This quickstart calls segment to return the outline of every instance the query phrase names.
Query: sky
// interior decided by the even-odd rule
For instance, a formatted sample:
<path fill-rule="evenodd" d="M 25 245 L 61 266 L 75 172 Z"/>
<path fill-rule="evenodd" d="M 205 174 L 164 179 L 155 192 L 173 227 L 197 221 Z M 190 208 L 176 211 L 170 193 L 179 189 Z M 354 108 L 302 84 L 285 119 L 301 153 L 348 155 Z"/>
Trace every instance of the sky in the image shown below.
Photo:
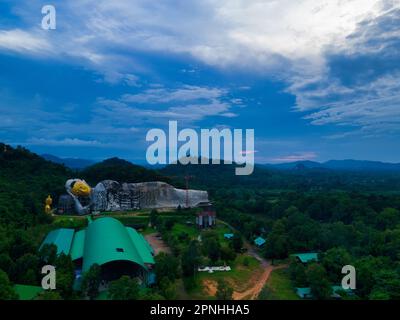
<path fill-rule="evenodd" d="M 178 121 L 178 128 L 255 129 L 255 161 L 260 164 L 302 160 L 325 161 L 332 159 L 356 159 L 400 162 L 400 0 L 278 0 L 167 0 L 159 1 L 137 0 L 86 0 L 18 1 L 0 0 L 0 141 L 13 145 L 21 145 L 40 154 L 47 153 L 62 157 L 72 157 L 99 160 L 115 156 L 143 164 L 149 143 L 144 138 L 151 128 L 167 128 L 169 119 Z M 42 6 L 52 4 L 56 10 L 56 30 L 42 29 Z"/>

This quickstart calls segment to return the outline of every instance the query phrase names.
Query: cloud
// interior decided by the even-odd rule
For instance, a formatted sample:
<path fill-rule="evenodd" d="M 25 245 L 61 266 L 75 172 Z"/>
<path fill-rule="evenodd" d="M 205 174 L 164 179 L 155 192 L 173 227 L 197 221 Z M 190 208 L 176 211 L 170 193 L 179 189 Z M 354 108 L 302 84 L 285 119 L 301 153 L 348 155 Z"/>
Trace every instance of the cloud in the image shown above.
<path fill-rule="evenodd" d="M 219 116 L 229 118 L 235 117 L 238 115 L 231 111 L 232 106 L 228 101 L 228 91 L 224 89 L 185 85 L 176 89 L 166 88 L 147 89 L 137 94 L 124 94 L 118 99 L 111 99 L 99 98 L 97 102 L 99 107 L 94 110 L 95 115 L 104 119 L 113 119 L 113 124 L 124 125 L 134 125 L 142 123 L 165 123 L 169 120 L 176 120 L 187 124 L 202 120 L 208 117 L 215 116 Z"/>
<path fill-rule="evenodd" d="M 56 4 L 59 29 L 49 32 L 43 32 L 36 22 L 41 1 L 33 0 L 28 2 L 15 4 L 13 12 L 29 26 L 25 30 L 17 29 L 0 30 L 0 49 L 25 54 L 43 55 L 47 58 L 51 51 L 53 59 L 63 59 L 94 69 L 103 75 L 103 80 L 112 83 L 123 83 L 134 86 L 140 86 L 140 74 L 152 72 L 151 67 L 142 62 L 139 54 L 147 52 L 185 56 L 222 69 L 243 69 L 249 72 L 274 78 L 287 84 L 286 91 L 296 97 L 295 111 L 304 112 L 304 117 L 314 125 L 336 125 L 353 127 L 348 129 L 364 135 L 398 132 L 399 122 L 398 106 L 400 101 L 397 95 L 400 66 L 399 1 L 392 0 L 319 0 L 280 0 L 226 0 L 216 1 L 206 0 L 153 2 L 145 0 L 123 0 L 117 1 L 95 0 L 61 2 Z M 129 94 L 117 100 L 119 110 L 124 114 L 152 118 L 163 118 L 171 116 L 190 121 L 198 120 L 210 115 L 234 116 L 228 103 L 220 99 L 221 94 L 218 89 L 182 87 L 178 90 L 159 88 L 134 95 Z M 178 100 L 182 105 L 168 105 L 166 110 L 134 107 L 134 103 L 151 103 L 171 103 Z M 210 101 L 206 104 L 190 103 L 193 95 Z M 111 103 L 107 109 L 102 109 L 98 113 L 113 114 Z"/>
<path fill-rule="evenodd" d="M 126 94 L 122 96 L 121 101 L 125 102 L 134 103 L 152 103 L 154 104 L 159 103 L 180 102 L 184 102 L 196 100 L 203 100 L 201 99 L 210 100 L 217 99 L 226 94 L 226 90 L 221 89 L 217 88 L 209 88 L 205 87 L 184 85 L 180 88 L 176 89 L 168 89 L 164 88 L 160 89 L 148 89 L 141 93 L 137 94 Z"/>
<path fill-rule="evenodd" d="M 66 138 L 58 140 L 54 139 L 38 138 L 31 138 L 25 143 L 26 145 L 47 146 L 77 146 L 94 147 L 98 147 L 103 145 L 103 144 L 96 140 L 84 140 L 76 138 Z"/>
<path fill-rule="evenodd" d="M 276 158 L 270 159 L 274 162 L 290 162 L 301 161 L 312 160 L 316 158 L 317 158 L 317 154 L 314 152 L 300 152 L 302 153 L 297 153 L 289 155 L 281 156 Z"/>
<path fill-rule="evenodd" d="M 121 73 L 127 66 L 131 69 L 140 68 L 140 64 L 131 57 L 126 56 L 141 51 L 152 51 L 164 53 L 186 54 L 207 64 L 222 67 L 240 66 L 257 70 L 275 70 L 279 68 L 287 69 L 292 63 L 294 68 L 302 69 L 302 65 L 312 69 L 319 68 L 323 63 L 323 51 L 328 45 L 346 46 L 346 37 L 354 31 L 358 23 L 368 17 L 380 14 L 382 0 L 365 1 L 361 0 L 342 1 L 323 0 L 316 2 L 312 0 L 293 1 L 289 0 L 274 1 L 244 0 L 222 0 L 217 2 L 209 0 L 194 0 L 190 2 L 179 0 L 157 3 L 144 0 L 122 0 L 118 1 L 96 0 L 77 1 L 57 3 L 58 29 L 53 32 L 51 39 L 54 48 L 60 54 L 81 58 L 99 69 L 114 67 Z M 33 23 L 38 16 L 37 9 L 42 1 L 32 0 L 27 3 L 15 5 L 14 11 L 28 23 Z M 37 25 L 28 31 L 32 37 L 44 36 Z"/>
<path fill-rule="evenodd" d="M 20 29 L 14 29 L 10 30 L 0 30 L 0 49 L 18 52 L 18 53 L 41 54 L 41 55 L 45 54 L 47 55 L 52 46 L 47 39 L 40 35 L 36 35 Z"/>
<path fill-rule="evenodd" d="M 330 53 L 326 58 L 326 71 L 309 79 L 295 79 L 287 91 L 296 95 L 296 110 L 307 113 L 304 118 L 310 120 L 313 125 L 327 125 L 331 124 L 349 127 L 348 132 L 338 135 L 329 136 L 332 138 L 344 138 L 352 135 L 371 136 L 400 133 L 400 34 L 398 30 L 400 23 L 400 9 L 392 9 L 380 16 L 363 22 L 358 27 L 353 34 L 348 36 L 350 46 Z"/>

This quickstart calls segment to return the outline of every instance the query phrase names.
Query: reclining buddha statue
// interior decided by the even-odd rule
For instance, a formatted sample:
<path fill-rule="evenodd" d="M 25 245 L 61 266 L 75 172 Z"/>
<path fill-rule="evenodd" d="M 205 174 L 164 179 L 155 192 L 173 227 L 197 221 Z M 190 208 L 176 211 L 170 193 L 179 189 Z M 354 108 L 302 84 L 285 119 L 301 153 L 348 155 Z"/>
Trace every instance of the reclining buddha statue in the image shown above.
<path fill-rule="evenodd" d="M 104 180 L 98 183 L 95 187 L 91 188 L 85 180 L 79 179 L 69 179 L 65 185 L 68 195 L 61 196 L 59 200 L 59 213 L 74 213 L 80 215 L 88 214 L 92 212 L 111 211 L 124 211 L 148 208 L 161 208 L 196 207 L 199 203 L 208 201 L 208 195 L 207 191 L 178 189 L 164 182 L 154 181 L 156 182 L 123 183 L 121 184 L 116 181 L 110 180 Z M 73 212 L 67 212 L 71 210 L 71 206 Z"/>

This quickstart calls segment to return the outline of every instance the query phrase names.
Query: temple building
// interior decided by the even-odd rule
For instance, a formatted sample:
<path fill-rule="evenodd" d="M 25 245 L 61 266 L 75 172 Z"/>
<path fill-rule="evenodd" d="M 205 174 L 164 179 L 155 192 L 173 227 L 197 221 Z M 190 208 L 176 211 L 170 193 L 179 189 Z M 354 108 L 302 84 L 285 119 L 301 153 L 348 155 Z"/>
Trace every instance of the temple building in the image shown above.
<path fill-rule="evenodd" d="M 196 221 L 196 225 L 200 228 L 206 228 L 213 227 L 216 223 L 216 213 L 215 209 L 211 203 L 209 202 L 202 202 L 197 205 L 201 208 L 201 211 L 197 213 Z"/>

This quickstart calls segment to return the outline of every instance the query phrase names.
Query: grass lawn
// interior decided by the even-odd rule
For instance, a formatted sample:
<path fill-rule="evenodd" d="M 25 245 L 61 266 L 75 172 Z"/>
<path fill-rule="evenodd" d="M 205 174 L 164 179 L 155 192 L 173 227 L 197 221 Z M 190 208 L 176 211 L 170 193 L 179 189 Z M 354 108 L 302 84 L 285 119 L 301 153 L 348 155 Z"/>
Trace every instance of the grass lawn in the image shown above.
<path fill-rule="evenodd" d="M 288 269 L 287 268 L 283 269 L 279 269 L 272 271 L 267 283 L 261 292 L 259 298 L 261 300 L 299 300 L 299 298 L 296 294 L 289 277 Z"/>
<path fill-rule="evenodd" d="M 87 217 L 85 216 L 55 216 L 54 218 L 53 225 L 57 228 L 83 228 L 87 226 Z"/>
<path fill-rule="evenodd" d="M 228 243 L 233 240 L 229 240 L 225 239 L 224 234 L 227 233 L 234 233 L 227 225 L 222 223 L 218 221 L 217 220 L 217 224 L 215 229 L 213 230 L 216 230 L 218 234 L 219 239 L 221 244 L 225 243 L 228 244 Z"/>
<path fill-rule="evenodd" d="M 174 236 L 177 237 L 183 232 L 188 234 L 191 239 L 193 239 L 197 238 L 199 234 L 199 230 L 197 229 L 195 225 L 188 225 L 181 223 L 175 223 L 173 226 L 171 231 Z"/>
<path fill-rule="evenodd" d="M 244 254 L 238 255 L 236 259 L 230 265 L 233 270 L 226 272 L 213 272 L 215 273 L 201 272 L 197 273 L 196 278 L 196 287 L 191 290 L 188 294 L 194 299 L 208 299 L 213 298 L 208 295 L 204 290 L 203 283 L 207 281 L 217 282 L 218 280 L 223 279 L 229 283 L 235 290 L 240 291 L 244 291 L 248 286 L 249 282 L 254 275 L 263 272 L 259 261 L 252 257 Z"/>

